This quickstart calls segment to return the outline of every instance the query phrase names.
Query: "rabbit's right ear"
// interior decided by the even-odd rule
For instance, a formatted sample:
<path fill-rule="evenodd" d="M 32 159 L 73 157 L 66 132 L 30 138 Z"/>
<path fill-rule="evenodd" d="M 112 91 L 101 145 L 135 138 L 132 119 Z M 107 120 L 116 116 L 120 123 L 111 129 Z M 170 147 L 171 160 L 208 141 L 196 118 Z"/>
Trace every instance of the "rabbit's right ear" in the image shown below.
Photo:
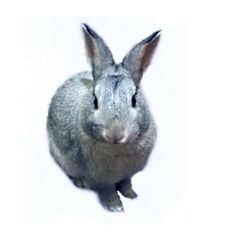
<path fill-rule="evenodd" d="M 110 50 L 102 38 L 90 27 L 86 24 L 82 24 L 82 28 L 85 40 L 85 45 L 88 58 L 90 65 L 91 63 L 93 77 L 96 79 L 100 76 L 102 71 L 108 67 L 114 64 L 114 62 L 113 57 Z"/>
<path fill-rule="evenodd" d="M 160 38 L 161 30 L 155 32 L 134 46 L 125 57 L 122 62 L 122 66 L 130 72 L 136 85 L 138 86 L 142 77 L 143 73 L 147 68 L 150 64 L 156 48 L 158 44 Z"/>

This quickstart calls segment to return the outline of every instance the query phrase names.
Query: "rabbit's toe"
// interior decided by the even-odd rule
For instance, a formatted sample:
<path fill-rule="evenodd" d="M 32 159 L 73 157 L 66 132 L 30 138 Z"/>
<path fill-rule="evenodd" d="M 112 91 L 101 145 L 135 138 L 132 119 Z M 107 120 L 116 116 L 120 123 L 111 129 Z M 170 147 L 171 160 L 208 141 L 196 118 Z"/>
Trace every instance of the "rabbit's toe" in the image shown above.
<path fill-rule="evenodd" d="M 124 210 L 123 206 L 121 201 L 117 202 L 102 202 L 102 204 L 106 210 L 110 211 L 111 212 L 123 212 Z"/>
<path fill-rule="evenodd" d="M 127 189 L 122 191 L 121 189 L 120 191 L 123 196 L 127 198 L 133 199 L 137 197 L 138 196 L 134 190 L 132 189 Z"/>
<path fill-rule="evenodd" d="M 124 180 L 123 180 L 116 185 L 116 189 L 125 197 L 132 199 L 136 198 L 138 196 L 132 188 L 131 181 L 130 179 L 126 179 Z"/>
<path fill-rule="evenodd" d="M 112 206 L 107 208 L 109 211 L 114 212 L 123 212 L 124 210 L 123 206 L 121 205 L 122 206 L 117 205 L 119 206 Z"/>

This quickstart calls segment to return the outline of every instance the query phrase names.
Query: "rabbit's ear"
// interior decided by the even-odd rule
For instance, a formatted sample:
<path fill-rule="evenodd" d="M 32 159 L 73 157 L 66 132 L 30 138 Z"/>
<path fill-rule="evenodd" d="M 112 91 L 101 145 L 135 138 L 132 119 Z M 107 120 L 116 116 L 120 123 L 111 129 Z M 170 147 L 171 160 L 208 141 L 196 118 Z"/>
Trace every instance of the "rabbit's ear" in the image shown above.
<path fill-rule="evenodd" d="M 92 29 L 87 25 L 86 24 L 82 24 L 82 28 L 85 40 L 85 42 L 86 50 L 89 62 L 91 64 L 92 68 L 92 72 L 95 79 L 98 78 L 102 71 L 108 67 L 109 66 L 113 65 L 114 63 L 113 57 L 108 47 L 100 36 Z"/>
<path fill-rule="evenodd" d="M 125 57 L 122 62 L 122 66 L 126 69 L 130 71 L 136 85 L 138 85 L 142 77 L 144 71 L 146 70 L 150 63 L 155 50 L 160 38 L 161 30 L 155 32 L 143 40 L 139 43 L 135 45 Z"/>

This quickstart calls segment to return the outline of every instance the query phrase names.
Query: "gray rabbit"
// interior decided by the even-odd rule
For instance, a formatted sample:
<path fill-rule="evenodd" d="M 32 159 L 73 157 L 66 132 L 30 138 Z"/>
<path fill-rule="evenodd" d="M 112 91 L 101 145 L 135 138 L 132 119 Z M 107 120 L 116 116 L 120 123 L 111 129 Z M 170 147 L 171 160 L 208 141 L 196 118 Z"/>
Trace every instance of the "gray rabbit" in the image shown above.
<path fill-rule="evenodd" d="M 49 109 L 47 121 L 47 128 L 51 155 L 76 186 L 96 191 L 103 206 L 110 211 L 123 211 L 122 203 L 117 192 L 118 191 L 125 197 L 133 199 L 138 196 L 131 187 L 131 177 L 144 168 L 155 143 L 156 135 L 156 127 L 140 85 L 142 75 L 149 65 L 160 37 L 160 31 L 155 32 L 134 46 L 119 65 L 115 63 L 108 47 L 100 36 L 88 25 L 83 24 L 82 29 L 84 36 L 87 55 L 93 72 L 82 72 L 65 81 L 63 85 L 59 87 L 52 99 Z"/>

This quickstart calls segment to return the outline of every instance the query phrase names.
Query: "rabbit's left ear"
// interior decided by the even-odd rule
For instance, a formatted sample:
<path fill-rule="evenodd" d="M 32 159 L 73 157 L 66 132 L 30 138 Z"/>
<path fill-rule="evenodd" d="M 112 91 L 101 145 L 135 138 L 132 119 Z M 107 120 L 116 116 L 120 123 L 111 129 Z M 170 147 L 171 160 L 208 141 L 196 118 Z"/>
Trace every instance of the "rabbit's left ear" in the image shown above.
<path fill-rule="evenodd" d="M 138 85 L 142 77 L 144 71 L 146 70 L 150 63 L 160 38 L 161 30 L 155 32 L 143 40 L 139 43 L 135 45 L 125 57 L 122 62 L 122 66 L 129 71 L 130 71 L 136 85 Z"/>
<path fill-rule="evenodd" d="M 97 79 L 103 70 L 110 66 L 114 64 L 114 62 L 112 54 L 110 50 L 102 38 L 90 27 L 86 24 L 82 24 L 82 30 L 84 35 L 85 41 L 85 45 L 88 58 L 92 68 L 92 71 L 94 79 Z"/>

